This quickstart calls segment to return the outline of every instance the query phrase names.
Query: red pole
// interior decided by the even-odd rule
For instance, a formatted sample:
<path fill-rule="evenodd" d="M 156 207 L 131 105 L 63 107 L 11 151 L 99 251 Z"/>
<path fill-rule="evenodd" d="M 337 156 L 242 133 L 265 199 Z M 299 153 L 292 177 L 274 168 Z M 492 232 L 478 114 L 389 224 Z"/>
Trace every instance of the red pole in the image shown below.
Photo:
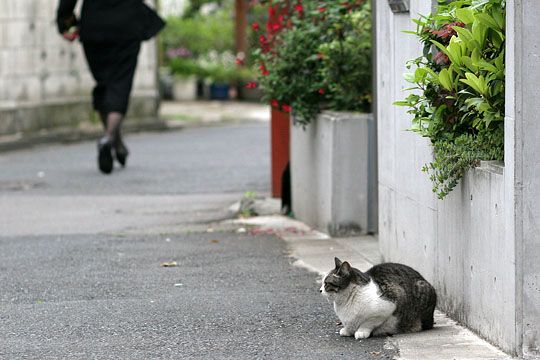
<path fill-rule="evenodd" d="M 282 179 L 283 173 L 290 159 L 290 115 L 272 107 L 271 110 L 271 165 L 272 187 L 272 196 L 278 198 L 282 197 Z"/>
<path fill-rule="evenodd" d="M 285 170 L 290 159 L 290 115 L 279 110 L 279 109 L 272 107 L 271 110 L 271 164 L 272 196 L 278 198 L 282 198 L 282 179 L 284 171 Z M 289 10 L 289 2 L 287 1 L 282 7 L 273 13 L 269 20 L 269 24 L 276 23 L 280 23 L 280 16 L 287 14 Z M 270 38 L 272 34 L 270 32 L 269 37 Z"/>

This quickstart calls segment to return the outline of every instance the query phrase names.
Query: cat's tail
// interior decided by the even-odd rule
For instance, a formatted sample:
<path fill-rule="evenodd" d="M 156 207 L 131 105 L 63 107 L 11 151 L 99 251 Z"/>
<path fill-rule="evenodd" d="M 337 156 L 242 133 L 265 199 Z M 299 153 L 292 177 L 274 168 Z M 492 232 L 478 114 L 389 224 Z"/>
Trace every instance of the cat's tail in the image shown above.
<path fill-rule="evenodd" d="M 434 311 L 436 306 L 437 300 L 437 296 L 435 290 L 431 284 L 424 280 L 418 280 L 415 285 L 416 294 L 418 299 L 419 304 L 421 304 L 421 309 L 423 309 L 421 317 L 422 330 L 428 330 L 433 328 L 434 322 Z"/>

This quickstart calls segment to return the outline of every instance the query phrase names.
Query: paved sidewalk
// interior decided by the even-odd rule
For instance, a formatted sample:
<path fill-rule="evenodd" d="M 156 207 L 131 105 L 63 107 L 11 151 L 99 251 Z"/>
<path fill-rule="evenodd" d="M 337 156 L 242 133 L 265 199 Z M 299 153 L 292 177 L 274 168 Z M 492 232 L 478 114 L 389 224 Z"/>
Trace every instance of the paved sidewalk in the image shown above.
<path fill-rule="evenodd" d="M 291 256 L 297 259 L 295 264 L 323 275 L 333 267 L 333 260 L 334 256 L 350 262 L 353 266 L 365 271 L 375 264 L 381 262 L 382 258 L 378 250 L 378 241 L 376 237 L 372 236 L 345 238 L 331 238 L 326 235 L 311 229 L 303 223 L 281 216 L 271 216 L 267 217 L 259 217 L 236 221 L 236 223 L 251 227 L 251 231 L 261 233 L 276 234 L 287 243 Z M 513 359 L 507 355 L 447 317 L 438 310 L 435 315 L 436 319 L 436 324 L 433 330 L 418 333 L 399 335 L 387 338 L 387 348 L 396 348 L 400 351 L 397 359 L 408 360 L 455 360 L 492 359 Z M 327 311 L 332 311 L 330 305 Z"/>
<path fill-rule="evenodd" d="M 198 100 L 196 101 L 165 101 L 161 103 L 160 112 L 160 117 L 165 120 L 168 128 L 208 125 L 223 123 L 254 122 L 268 122 L 270 119 L 270 109 L 268 105 L 251 102 L 225 101 L 206 101 Z"/>

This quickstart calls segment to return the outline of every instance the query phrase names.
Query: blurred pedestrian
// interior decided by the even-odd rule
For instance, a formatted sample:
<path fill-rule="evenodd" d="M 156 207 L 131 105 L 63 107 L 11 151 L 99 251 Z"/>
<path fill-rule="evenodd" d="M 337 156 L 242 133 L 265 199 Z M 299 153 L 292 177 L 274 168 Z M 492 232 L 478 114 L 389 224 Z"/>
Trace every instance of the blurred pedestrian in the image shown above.
<path fill-rule="evenodd" d="M 78 0 L 60 0 L 57 12 L 57 20 L 58 30 L 66 40 L 73 41 L 79 38 L 83 46 L 85 56 L 91 72 L 97 84 L 93 91 L 93 107 L 99 114 L 105 130 L 104 136 L 98 141 L 98 163 L 100 171 L 108 175 L 113 169 L 113 154 L 121 165 L 125 166 L 129 152 L 123 141 L 121 134 L 121 125 L 127 110 L 141 42 L 152 38 L 166 25 L 155 11 L 144 4 L 143 0 L 83 0 L 80 19 L 73 13 Z"/>

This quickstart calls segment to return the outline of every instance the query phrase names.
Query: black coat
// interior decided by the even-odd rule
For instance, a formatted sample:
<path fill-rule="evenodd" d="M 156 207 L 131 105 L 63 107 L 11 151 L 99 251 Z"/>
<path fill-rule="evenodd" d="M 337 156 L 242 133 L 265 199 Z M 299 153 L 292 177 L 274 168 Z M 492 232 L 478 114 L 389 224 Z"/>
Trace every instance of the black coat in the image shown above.
<path fill-rule="evenodd" d="M 145 5 L 142 0 L 84 0 L 80 19 L 76 19 L 73 13 L 78 0 L 60 0 L 57 12 L 57 21 L 59 33 L 62 33 L 74 25 L 78 25 L 80 29 L 80 38 L 82 42 L 103 43 L 120 43 L 128 41 L 141 41 L 149 39 L 158 33 L 165 25 L 162 19 L 152 10 Z"/>

